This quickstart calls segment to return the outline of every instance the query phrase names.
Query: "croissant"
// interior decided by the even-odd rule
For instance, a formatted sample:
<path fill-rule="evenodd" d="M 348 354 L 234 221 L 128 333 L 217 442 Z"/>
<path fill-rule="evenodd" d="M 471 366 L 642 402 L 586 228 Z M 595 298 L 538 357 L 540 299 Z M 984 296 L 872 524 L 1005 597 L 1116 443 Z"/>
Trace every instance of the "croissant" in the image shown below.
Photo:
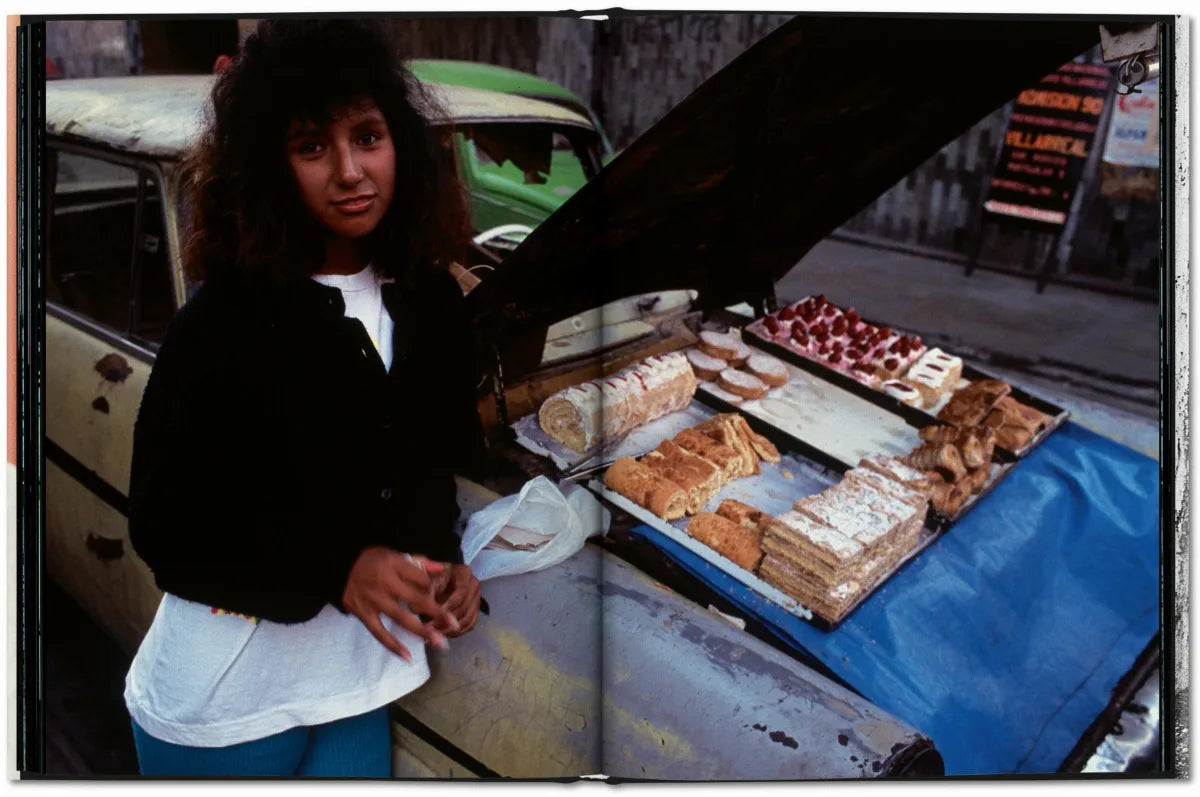
<path fill-rule="evenodd" d="M 984 466 L 975 468 L 969 471 L 964 483 L 969 486 L 971 492 L 975 493 L 981 491 L 985 485 L 990 474 L 990 466 Z"/>
<path fill-rule="evenodd" d="M 954 515 L 962 506 L 970 494 L 970 489 L 964 489 L 964 485 L 953 483 L 940 482 L 935 484 L 931 500 L 931 504 L 936 512 L 944 516 Z"/>
<path fill-rule="evenodd" d="M 921 428 L 918 433 L 921 440 L 942 444 L 951 443 L 958 449 L 964 464 L 968 469 L 978 468 L 991 461 L 995 438 L 995 430 L 986 426 L 957 427 L 953 426 L 932 425 Z"/>
<path fill-rule="evenodd" d="M 955 482 L 967 475 L 959 450 L 952 444 L 947 443 L 943 444 L 926 442 L 901 460 L 905 463 L 920 470 L 930 470 L 935 469 L 951 475 L 948 481 Z"/>
<path fill-rule="evenodd" d="M 978 435 L 968 430 L 955 439 L 954 443 L 959 451 L 964 465 L 968 468 L 982 468 L 987 462 L 989 457 L 985 456 L 985 448 Z"/>
<path fill-rule="evenodd" d="M 961 431 L 958 427 L 951 425 L 932 425 L 921 428 L 918 432 L 920 439 L 931 442 L 944 443 L 953 442 L 959 435 Z"/>

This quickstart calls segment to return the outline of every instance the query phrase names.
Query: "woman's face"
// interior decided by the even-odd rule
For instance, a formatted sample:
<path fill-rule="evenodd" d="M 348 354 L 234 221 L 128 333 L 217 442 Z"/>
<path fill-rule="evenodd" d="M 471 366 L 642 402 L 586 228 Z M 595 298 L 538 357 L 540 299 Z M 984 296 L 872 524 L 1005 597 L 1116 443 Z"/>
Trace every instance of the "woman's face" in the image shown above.
<path fill-rule="evenodd" d="M 312 217 L 331 235 L 348 239 L 361 238 L 375 229 L 392 203 L 395 189 L 395 149 L 385 118 L 374 102 L 364 101 L 338 110 L 327 125 L 322 126 L 310 121 L 293 121 L 286 134 L 287 159 L 298 186 L 301 200 Z"/>

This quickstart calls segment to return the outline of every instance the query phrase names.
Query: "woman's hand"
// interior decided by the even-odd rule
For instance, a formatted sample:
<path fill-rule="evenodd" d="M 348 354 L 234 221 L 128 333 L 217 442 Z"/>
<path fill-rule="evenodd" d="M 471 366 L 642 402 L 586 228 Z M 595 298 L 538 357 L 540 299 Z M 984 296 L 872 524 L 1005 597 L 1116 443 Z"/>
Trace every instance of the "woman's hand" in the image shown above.
<path fill-rule="evenodd" d="M 457 621 L 458 629 L 438 622 L 434 625 L 448 637 L 458 636 L 472 630 L 478 620 L 481 593 L 480 583 L 467 564 L 447 564 L 441 575 L 435 577 L 435 597 L 446 611 L 447 609 Z"/>
<path fill-rule="evenodd" d="M 425 639 L 436 647 L 444 647 L 446 641 L 441 629 L 458 630 L 459 623 L 452 610 L 443 607 L 434 594 L 434 579 L 439 579 L 447 566 L 422 557 L 403 554 L 382 546 L 373 546 L 363 550 L 352 567 L 342 597 L 342 606 L 361 621 L 377 640 L 389 650 L 407 661 L 411 660 L 411 653 L 383 626 L 380 616 L 384 614 L 401 627 Z M 431 618 L 430 624 L 422 623 L 417 614 L 423 614 Z"/>

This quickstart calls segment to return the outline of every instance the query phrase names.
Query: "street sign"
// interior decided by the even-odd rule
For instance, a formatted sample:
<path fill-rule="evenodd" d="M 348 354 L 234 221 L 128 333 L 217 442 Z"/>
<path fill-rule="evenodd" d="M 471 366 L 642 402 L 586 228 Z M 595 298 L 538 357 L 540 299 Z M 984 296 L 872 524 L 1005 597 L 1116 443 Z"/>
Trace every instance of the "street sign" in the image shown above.
<path fill-rule="evenodd" d="M 1012 217 L 1061 227 L 1065 224 L 1074 192 L 1094 143 L 1099 121 L 1111 94 L 1111 69 L 1101 65 L 1070 62 L 1045 77 L 1035 86 L 1022 91 L 1015 100 L 999 159 L 991 180 L 984 209 L 995 216 Z"/>

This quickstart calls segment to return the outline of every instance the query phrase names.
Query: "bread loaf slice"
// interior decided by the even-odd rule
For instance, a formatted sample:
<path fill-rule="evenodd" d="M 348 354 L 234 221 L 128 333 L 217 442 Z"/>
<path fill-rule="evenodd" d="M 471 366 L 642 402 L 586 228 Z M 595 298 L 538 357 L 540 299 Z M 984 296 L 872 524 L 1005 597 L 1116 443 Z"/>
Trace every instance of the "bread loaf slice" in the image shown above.
<path fill-rule="evenodd" d="M 716 510 L 717 514 L 742 526 L 752 531 L 758 536 L 762 537 L 764 525 L 771 519 L 768 514 L 749 505 L 734 499 L 724 499 Z"/>
<path fill-rule="evenodd" d="M 761 472 L 758 455 L 750 444 L 737 429 L 732 418 L 741 417 L 726 413 L 715 416 L 693 427 L 697 431 L 729 447 L 738 452 L 742 459 L 742 465 L 737 475 L 742 476 L 754 475 Z"/>
<path fill-rule="evenodd" d="M 694 514 L 702 509 L 723 484 L 724 473 L 715 464 L 680 447 L 670 440 L 664 440 L 657 449 L 643 457 L 642 462 L 658 475 L 675 483 L 686 490 L 688 494 L 687 514 Z"/>
<path fill-rule="evenodd" d="M 731 520 L 710 512 L 701 512 L 689 521 L 686 533 L 747 571 L 753 572 L 762 558 L 759 536 L 752 531 Z"/>
<path fill-rule="evenodd" d="M 731 415 L 730 418 L 736 430 L 749 444 L 758 457 L 768 462 L 777 463 L 781 461 L 781 456 L 775 445 L 767 438 L 753 431 L 744 417 L 740 415 Z"/>
<path fill-rule="evenodd" d="M 739 477 L 742 465 L 742 457 L 733 449 L 697 431 L 693 427 L 683 430 L 673 438 L 674 442 L 682 448 L 707 459 L 720 467 L 724 474 L 724 480 L 727 482 Z"/>
<path fill-rule="evenodd" d="M 604 482 L 606 486 L 664 519 L 670 521 L 684 516 L 687 505 L 687 494 L 680 486 L 657 475 L 650 468 L 630 457 L 623 457 L 615 461 L 605 473 Z"/>

